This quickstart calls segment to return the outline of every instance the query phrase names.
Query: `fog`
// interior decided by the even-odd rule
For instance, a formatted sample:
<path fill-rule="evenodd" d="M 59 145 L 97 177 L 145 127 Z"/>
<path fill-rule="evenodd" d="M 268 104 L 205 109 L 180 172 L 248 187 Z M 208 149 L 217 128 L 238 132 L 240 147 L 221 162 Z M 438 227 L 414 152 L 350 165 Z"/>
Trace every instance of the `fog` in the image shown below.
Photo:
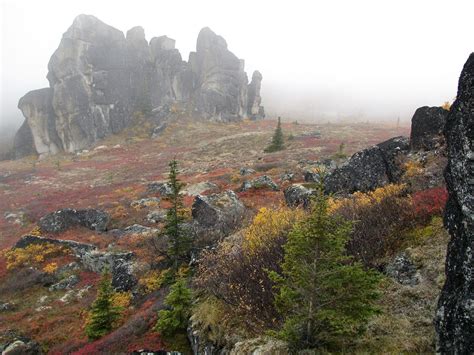
<path fill-rule="evenodd" d="M 102 0 L 50 1 L 6 0 L 1 4 L 1 94 L 0 131 L 9 125 L 18 127 L 24 118 L 16 107 L 19 98 L 30 90 L 48 86 L 46 78 L 48 61 L 64 33 L 71 24 L 75 16 L 82 13 L 94 15 L 106 23 L 125 32 L 135 25 L 143 26 L 148 40 L 155 36 L 166 35 L 176 40 L 176 45 L 185 60 L 194 48 L 198 32 L 203 26 L 208 26 L 226 39 L 230 50 L 245 61 L 248 75 L 256 68 L 263 73 L 262 96 L 267 112 L 290 119 L 306 119 L 314 121 L 338 120 L 348 118 L 360 120 L 395 120 L 399 117 L 407 123 L 417 107 L 425 105 L 439 105 L 455 96 L 458 77 L 464 63 L 474 47 L 472 20 L 474 5 L 471 1 L 400 1 L 340 1 L 257 1 L 253 0 L 229 1 L 209 0 L 191 1 L 106 1 Z"/>

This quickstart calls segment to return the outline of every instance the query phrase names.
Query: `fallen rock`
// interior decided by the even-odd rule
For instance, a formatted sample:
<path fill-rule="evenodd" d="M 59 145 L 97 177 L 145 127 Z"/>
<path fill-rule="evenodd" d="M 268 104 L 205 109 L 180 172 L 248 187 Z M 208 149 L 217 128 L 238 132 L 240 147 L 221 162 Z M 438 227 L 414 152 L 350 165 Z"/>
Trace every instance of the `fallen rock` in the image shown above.
<path fill-rule="evenodd" d="M 192 206 L 193 228 L 199 238 L 208 239 L 222 238 L 230 234 L 235 228 L 239 226 L 242 221 L 245 211 L 245 207 L 233 191 L 229 190 L 218 194 L 214 194 L 207 196 L 197 195 Z"/>
<path fill-rule="evenodd" d="M 395 259 L 385 267 L 385 273 L 394 279 L 401 284 L 405 285 L 414 286 L 420 283 L 421 279 L 421 276 L 413 262 L 407 253 L 403 252 L 395 257 Z"/>
<path fill-rule="evenodd" d="M 266 188 L 271 189 L 275 191 L 279 190 L 278 184 L 274 183 L 272 179 L 266 175 L 264 175 L 249 181 L 244 181 L 241 186 L 240 191 L 247 191 L 253 189 L 261 189 Z"/>
<path fill-rule="evenodd" d="M 425 106 L 417 109 L 411 121 L 410 146 L 412 150 L 432 150 L 444 143 L 443 131 L 449 111 L 446 110 L 441 107 L 431 107 Z"/>
<path fill-rule="evenodd" d="M 307 188 L 300 184 L 293 184 L 285 189 L 284 192 L 285 199 L 287 206 L 292 207 L 303 206 L 304 208 L 308 208 L 310 204 L 311 196 L 315 194 L 315 190 Z"/>
<path fill-rule="evenodd" d="M 337 193 L 350 194 L 357 191 L 365 192 L 370 191 L 390 183 L 397 183 L 403 172 L 403 168 L 397 164 L 398 160 L 397 157 L 408 153 L 409 146 L 408 139 L 404 137 L 396 137 L 356 153 L 345 163 L 340 167 L 336 169 L 324 179 L 325 193 Z"/>
<path fill-rule="evenodd" d="M 67 208 L 66 209 L 62 209 L 49 214 L 41 218 L 38 224 L 42 231 L 47 232 L 60 232 L 76 226 L 82 226 L 95 231 L 106 231 L 110 219 L 109 215 L 103 211 L 95 209 L 85 209 L 79 210 Z"/>

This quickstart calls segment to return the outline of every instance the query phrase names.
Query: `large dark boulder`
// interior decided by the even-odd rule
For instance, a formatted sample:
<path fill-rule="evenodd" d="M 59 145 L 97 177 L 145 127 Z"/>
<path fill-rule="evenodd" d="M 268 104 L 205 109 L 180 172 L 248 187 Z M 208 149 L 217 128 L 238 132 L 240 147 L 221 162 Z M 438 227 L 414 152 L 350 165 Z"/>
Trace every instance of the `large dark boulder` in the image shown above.
<path fill-rule="evenodd" d="M 106 231 L 110 217 L 106 212 L 95 209 L 78 209 L 80 210 L 66 208 L 51 213 L 41 218 L 38 224 L 43 232 L 60 232 L 76 226 L 82 226 L 95 231 Z"/>
<path fill-rule="evenodd" d="M 340 193 L 349 194 L 358 191 L 366 192 L 388 184 L 397 182 L 402 174 L 403 170 L 398 162 L 400 155 L 407 154 L 409 147 L 408 139 L 404 137 L 396 137 L 356 153 L 344 164 L 325 177 L 324 182 L 326 193 Z"/>
<path fill-rule="evenodd" d="M 457 97 L 450 110 L 444 131 L 447 145 L 448 163 L 445 173 L 446 182 L 449 195 L 444 218 L 445 225 L 451 236 L 448 248 L 445 271 L 446 275 L 446 281 L 439 300 L 436 318 L 436 328 L 438 337 L 437 352 L 445 354 L 474 354 L 474 201 L 474 52 L 469 58 L 464 66 L 459 81 Z"/>
<path fill-rule="evenodd" d="M 443 135 L 443 131 L 448 113 L 449 112 L 441 107 L 431 107 L 425 106 L 417 109 L 412 119 L 411 123 L 410 146 L 412 150 L 432 150 L 436 148 L 436 146 L 442 143 L 444 139 Z"/>
<path fill-rule="evenodd" d="M 286 203 L 289 207 L 303 206 L 304 208 L 308 208 L 310 205 L 311 197 L 315 194 L 315 190 L 307 188 L 300 184 L 294 184 L 284 189 L 284 195 Z"/>

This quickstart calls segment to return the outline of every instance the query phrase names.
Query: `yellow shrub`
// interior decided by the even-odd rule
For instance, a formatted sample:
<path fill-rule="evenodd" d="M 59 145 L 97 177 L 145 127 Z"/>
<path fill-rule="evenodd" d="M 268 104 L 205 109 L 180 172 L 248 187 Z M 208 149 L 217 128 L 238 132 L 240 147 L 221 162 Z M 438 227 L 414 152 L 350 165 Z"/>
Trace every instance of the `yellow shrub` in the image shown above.
<path fill-rule="evenodd" d="M 49 243 L 43 244 L 34 244 L 30 245 L 25 248 L 17 248 L 11 249 L 5 252 L 5 256 L 7 263 L 7 269 L 13 269 L 21 267 L 30 266 L 36 266 L 51 258 L 63 255 L 67 255 L 69 253 L 69 249 L 65 247 Z"/>
<path fill-rule="evenodd" d="M 57 263 L 53 262 L 52 263 L 48 263 L 43 269 L 43 271 L 50 274 L 54 273 L 57 269 L 58 267 Z"/>
<path fill-rule="evenodd" d="M 408 161 L 408 162 L 404 164 L 405 171 L 404 176 L 404 177 L 409 178 L 421 175 L 424 171 L 421 163 L 414 161 Z"/>
<path fill-rule="evenodd" d="M 123 310 L 129 307 L 131 303 L 132 296 L 130 292 L 115 292 L 113 296 L 112 297 L 112 304 L 113 306 Z"/>
<path fill-rule="evenodd" d="M 304 216 L 304 212 L 299 209 L 292 210 L 287 208 L 269 209 L 264 207 L 260 209 L 258 213 L 255 217 L 251 225 L 244 230 L 244 248 L 252 252 L 259 248 L 263 247 L 273 239 L 285 234 L 289 232 L 294 224 Z"/>
<path fill-rule="evenodd" d="M 160 271 L 158 270 L 152 270 L 147 273 L 139 280 L 139 284 L 141 287 L 145 292 L 146 293 L 150 293 L 159 290 L 161 287 L 169 270 L 168 269 Z"/>
<path fill-rule="evenodd" d="M 30 231 L 29 235 L 37 236 L 41 236 L 42 234 L 41 230 L 39 226 L 36 226 L 35 228 Z"/>

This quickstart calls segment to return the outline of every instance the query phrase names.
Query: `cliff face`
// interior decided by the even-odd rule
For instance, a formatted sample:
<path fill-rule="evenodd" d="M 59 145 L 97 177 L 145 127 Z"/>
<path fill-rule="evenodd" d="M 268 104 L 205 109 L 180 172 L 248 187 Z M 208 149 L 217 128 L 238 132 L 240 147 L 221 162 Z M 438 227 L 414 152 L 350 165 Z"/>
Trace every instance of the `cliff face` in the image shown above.
<path fill-rule="evenodd" d="M 249 86 L 243 62 L 227 49 L 227 42 L 208 28 L 202 29 L 198 36 L 196 52 L 190 54 L 189 62 L 183 61 L 173 39 L 164 36 L 152 38 L 149 44 L 146 40 L 143 28 L 135 27 L 129 30 L 125 37 L 122 32 L 89 15 L 79 15 L 63 36 L 59 46 L 49 61 L 47 78 L 51 87 L 30 92 L 20 99 L 18 106 L 25 116 L 25 126 L 17 136 L 18 146 L 23 148 L 14 152 L 16 157 L 20 157 L 32 151 L 40 155 L 57 153 L 61 151 L 73 152 L 89 146 L 97 140 L 110 134 L 119 132 L 131 124 L 134 112 L 148 108 L 158 113 L 164 106 L 177 102 L 187 104 L 195 115 L 212 120 L 231 121 L 249 117 L 254 119 L 263 117 L 264 113 L 260 97 L 261 73 L 254 73 L 252 82 Z M 28 144 L 22 137 L 27 136 L 28 127 L 33 138 Z"/>
<path fill-rule="evenodd" d="M 448 165 L 445 171 L 445 177 L 449 194 L 444 219 L 445 225 L 451 235 L 446 262 L 446 281 L 439 300 L 436 321 L 436 328 L 438 336 L 438 351 L 442 353 L 454 353 L 463 354 L 474 353 L 474 183 L 474 54 L 471 54 L 463 69 L 459 81 L 457 98 L 450 110 L 444 131 L 447 144 Z"/>

